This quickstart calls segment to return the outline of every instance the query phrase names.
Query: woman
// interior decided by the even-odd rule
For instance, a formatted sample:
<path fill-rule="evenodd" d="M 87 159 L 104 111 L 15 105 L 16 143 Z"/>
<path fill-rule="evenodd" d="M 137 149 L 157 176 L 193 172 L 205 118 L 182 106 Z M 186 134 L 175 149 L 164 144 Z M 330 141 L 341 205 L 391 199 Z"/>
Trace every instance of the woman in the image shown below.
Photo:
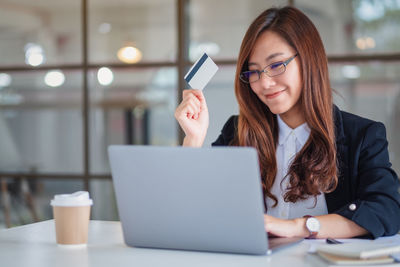
<path fill-rule="evenodd" d="M 227 121 L 214 145 L 252 146 L 258 150 L 263 190 L 266 202 L 265 227 L 270 235 L 289 237 L 297 236 L 312 238 L 347 238 L 369 234 L 374 238 L 397 233 L 400 228 L 400 208 L 399 181 L 389 162 L 385 128 L 383 124 L 341 111 L 333 105 L 326 56 L 321 39 L 313 23 L 298 9 L 289 7 L 279 9 L 273 8 L 265 11 L 251 24 L 243 40 L 238 58 L 235 82 L 235 90 L 240 112 L 239 116 L 233 116 Z M 205 97 L 200 90 L 184 90 L 182 103 L 176 108 L 175 116 L 185 133 L 184 146 L 201 147 L 204 141 L 209 123 L 209 117 Z"/>

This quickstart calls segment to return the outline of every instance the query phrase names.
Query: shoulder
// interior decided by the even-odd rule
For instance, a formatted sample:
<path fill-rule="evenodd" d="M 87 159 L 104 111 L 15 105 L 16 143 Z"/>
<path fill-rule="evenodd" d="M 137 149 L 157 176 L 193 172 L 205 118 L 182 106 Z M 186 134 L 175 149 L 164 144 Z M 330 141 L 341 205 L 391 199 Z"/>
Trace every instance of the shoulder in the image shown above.
<path fill-rule="evenodd" d="M 376 121 L 366 118 L 350 113 L 343 111 L 341 111 L 341 112 L 343 119 L 344 124 L 348 127 L 352 126 L 355 127 L 360 128 L 364 128 L 369 127 L 375 124 L 377 124 L 382 126 L 384 125 L 380 122 Z"/>
<path fill-rule="evenodd" d="M 234 132 L 237 128 L 238 120 L 239 116 L 238 115 L 234 115 L 230 117 L 225 124 L 222 130 L 222 132 Z"/>
<path fill-rule="evenodd" d="M 347 141 L 357 139 L 363 139 L 368 134 L 372 137 L 378 137 L 386 139 L 386 130 L 384 124 L 380 122 L 369 119 L 347 112 L 341 110 L 335 106 L 335 110 L 334 113 L 335 117 L 335 121 L 336 135 L 337 141 L 345 141 L 347 138 Z"/>
<path fill-rule="evenodd" d="M 228 146 L 233 140 L 237 132 L 238 119 L 239 115 L 235 115 L 230 117 L 224 125 L 219 136 L 216 141 L 212 143 L 212 146 Z"/>

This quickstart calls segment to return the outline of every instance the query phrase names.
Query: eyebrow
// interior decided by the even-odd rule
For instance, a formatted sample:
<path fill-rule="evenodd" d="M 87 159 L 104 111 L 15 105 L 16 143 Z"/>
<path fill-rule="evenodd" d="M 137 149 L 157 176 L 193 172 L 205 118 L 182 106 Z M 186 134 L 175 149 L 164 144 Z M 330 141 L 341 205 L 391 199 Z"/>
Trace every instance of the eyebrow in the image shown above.
<path fill-rule="evenodd" d="M 266 61 L 267 62 L 276 57 L 282 55 L 284 55 L 284 53 L 280 52 L 276 52 L 278 53 L 274 53 L 270 55 L 265 59 Z M 259 65 L 253 62 L 249 62 L 248 65 L 248 66 Z"/>

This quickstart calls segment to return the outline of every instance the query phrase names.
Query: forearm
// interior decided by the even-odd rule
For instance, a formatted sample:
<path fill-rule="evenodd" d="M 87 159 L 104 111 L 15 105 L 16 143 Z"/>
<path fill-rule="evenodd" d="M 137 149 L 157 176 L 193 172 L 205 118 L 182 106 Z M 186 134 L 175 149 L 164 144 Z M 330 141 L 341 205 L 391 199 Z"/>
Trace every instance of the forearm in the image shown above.
<path fill-rule="evenodd" d="M 316 216 L 320 223 L 321 227 L 316 238 L 349 238 L 364 235 L 368 233 L 366 230 L 352 221 L 344 217 L 337 214 L 327 214 L 329 215 Z M 298 232 L 298 236 L 306 237 L 310 234 L 306 227 L 306 218 L 297 218 L 295 220 L 297 227 Z"/>

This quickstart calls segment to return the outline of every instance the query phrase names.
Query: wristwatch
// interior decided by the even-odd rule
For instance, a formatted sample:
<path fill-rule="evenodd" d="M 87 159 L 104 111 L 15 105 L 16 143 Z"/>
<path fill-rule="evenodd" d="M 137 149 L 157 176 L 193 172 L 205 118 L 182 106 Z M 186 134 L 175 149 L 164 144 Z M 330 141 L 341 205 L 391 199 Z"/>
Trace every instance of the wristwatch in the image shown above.
<path fill-rule="evenodd" d="M 310 233 L 310 235 L 306 238 L 311 239 L 317 238 L 316 237 L 320 229 L 320 223 L 318 219 L 313 216 L 309 215 L 305 215 L 304 218 L 306 218 L 306 227 Z"/>

